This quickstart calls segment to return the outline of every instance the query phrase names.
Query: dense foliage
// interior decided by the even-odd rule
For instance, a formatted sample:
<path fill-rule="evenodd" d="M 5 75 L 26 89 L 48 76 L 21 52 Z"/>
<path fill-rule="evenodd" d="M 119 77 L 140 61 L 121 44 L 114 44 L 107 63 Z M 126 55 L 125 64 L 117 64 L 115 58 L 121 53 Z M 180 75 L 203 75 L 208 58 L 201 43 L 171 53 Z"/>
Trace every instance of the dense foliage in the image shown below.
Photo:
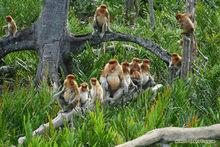
<path fill-rule="evenodd" d="M 211 1 L 199 0 L 196 6 L 196 36 L 198 45 L 200 49 L 209 59 L 208 63 L 205 68 L 200 68 L 200 75 L 191 76 L 187 81 L 178 80 L 172 85 L 167 84 L 168 71 L 167 67 L 160 59 L 153 55 L 148 51 L 134 44 L 128 43 L 137 49 L 126 52 L 122 46 L 123 42 L 108 42 L 107 45 L 115 45 L 114 54 L 110 53 L 102 54 L 98 56 L 97 53 L 102 46 L 98 46 L 97 49 L 87 46 L 87 50 L 77 55 L 72 55 L 75 66 L 73 71 L 78 77 L 78 82 L 87 81 L 93 76 L 99 76 L 101 70 L 106 62 L 112 57 L 116 58 L 120 61 L 129 60 L 135 56 L 142 58 L 148 58 L 152 61 L 151 71 L 157 83 L 161 83 L 165 85 L 156 98 L 156 100 L 152 100 L 148 91 L 140 95 L 137 99 L 121 107 L 109 108 L 104 108 L 97 106 L 96 112 L 91 112 L 81 117 L 74 118 L 75 129 L 70 129 L 65 126 L 61 129 L 57 131 L 52 128 L 42 136 L 31 138 L 31 132 L 44 122 L 51 121 L 56 115 L 59 110 L 59 106 L 51 100 L 52 92 L 51 88 L 45 83 L 43 87 L 37 92 L 32 83 L 39 59 L 35 52 L 22 52 L 9 54 L 3 59 L 5 63 L 16 67 L 18 70 L 15 77 L 9 77 L 1 76 L 0 81 L 4 81 L 3 93 L 0 97 L 0 145 L 7 146 L 17 143 L 18 136 L 27 135 L 27 144 L 31 146 L 81 146 L 85 145 L 94 146 L 111 146 L 122 143 L 139 136 L 150 130 L 157 128 L 170 126 L 185 127 L 193 127 L 209 125 L 216 123 L 220 123 L 220 33 L 220 3 L 216 0 Z M 112 18 L 112 30 L 123 32 L 150 39 L 165 48 L 170 52 L 176 52 L 181 53 L 181 48 L 177 42 L 181 38 L 180 33 L 181 31 L 174 17 L 175 13 L 184 11 L 185 3 L 174 0 L 155 0 L 156 28 L 154 32 L 150 30 L 149 23 L 148 3 L 144 0 L 140 1 L 140 17 L 137 18 L 135 29 L 125 25 L 123 9 L 124 5 L 122 0 L 110 0 L 107 2 Z M 0 26 L 5 26 L 4 17 L 9 14 L 15 17 L 19 30 L 29 26 L 38 18 L 43 4 L 41 0 L 0 0 Z M 68 29 L 75 34 L 83 34 L 92 31 L 92 19 L 94 11 L 97 5 L 106 1 L 92 0 L 72 0 L 70 4 L 68 24 Z M 0 35 L 4 35 L 3 30 L 1 30 Z M 199 146 L 199 144 L 194 144 L 191 146 Z"/>

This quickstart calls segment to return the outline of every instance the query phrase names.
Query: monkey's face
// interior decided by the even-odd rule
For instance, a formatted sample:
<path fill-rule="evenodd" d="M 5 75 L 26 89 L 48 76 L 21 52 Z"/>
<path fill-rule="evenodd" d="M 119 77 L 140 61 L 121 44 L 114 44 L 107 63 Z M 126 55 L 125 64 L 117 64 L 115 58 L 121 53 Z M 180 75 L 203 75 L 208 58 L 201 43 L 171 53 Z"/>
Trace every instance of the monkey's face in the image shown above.
<path fill-rule="evenodd" d="M 108 63 L 108 67 L 109 71 L 114 72 L 114 71 L 116 68 L 118 64 L 118 61 L 114 59 L 111 59 Z"/>
<path fill-rule="evenodd" d="M 133 64 L 136 65 L 140 64 L 140 59 L 138 58 L 134 58 L 132 61 Z"/>
<path fill-rule="evenodd" d="M 150 64 L 150 61 L 148 59 L 144 59 L 143 62 L 143 64 L 148 65 Z"/>
<path fill-rule="evenodd" d="M 86 92 L 87 90 L 87 85 L 82 85 L 81 88 L 82 92 Z"/>
<path fill-rule="evenodd" d="M 12 21 L 12 17 L 10 16 L 6 16 L 6 20 L 7 22 L 11 22 Z"/>
<path fill-rule="evenodd" d="M 94 86 L 96 86 L 97 79 L 96 78 L 92 78 L 91 80 L 91 84 Z"/>
<path fill-rule="evenodd" d="M 122 68 L 124 73 L 129 73 L 130 72 L 129 65 L 130 64 L 122 64 Z"/>
<path fill-rule="evenodd" d="M 126 61 L 122 63 L 123 68 L 124 67 L 128 67 L 127 68 L 129 67 L 129 63 Z"/>
<path fill-rule="evenodd" d="M 179 58 L 177 57 L 173 57 L 173 61 L 178 62 L 179 62 Z"/>
<path fill-rule="evenodd" d="M 68 83 L 68 84 L 71 88 L 75 88 L 74 87 L 75 82 L 74 84 L 75 81 L 75 76 L 71 74 L 69 75 L 68 75 L 66 79 L 67 79 Z"/>
<path fill-rule="evenodd" d="M 176 20 L 178 20 L 178 21 L 182 19 L 183 15 L 181 13 L 177 13 L 176 16 Z"/>
<path fill-rule="evenodd" d="M 148 71 L 149 69 L 149 64 L 144 63 L 141 65 L 141 69 L 144 71 Z"/>
<path fill-rule="evenodd" d="M 74 79 L 72 78 L 68 78 L 68 82 L 70 86 L 70 87 L 74 87 Z"/>
<path fill-rule="evenodd" d="M 116 69 L 117 63 L 113 63 L 115 64 L 110 64 L 110 70 L 113 71 Z"/>
<path fill-rule="evenodd" d="M 107 9 L 107 6 L 105 4 L 101 4 L 100 7 L 102 9 Z"/>

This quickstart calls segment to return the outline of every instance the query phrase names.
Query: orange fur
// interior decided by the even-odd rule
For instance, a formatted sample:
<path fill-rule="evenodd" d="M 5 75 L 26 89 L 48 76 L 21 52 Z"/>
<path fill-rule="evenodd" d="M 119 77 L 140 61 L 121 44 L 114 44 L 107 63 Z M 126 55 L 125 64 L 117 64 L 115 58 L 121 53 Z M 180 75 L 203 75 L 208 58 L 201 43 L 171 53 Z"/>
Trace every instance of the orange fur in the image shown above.
<path fill-rule="evenodd" d="M 99 82 L 96 78 L 91 78 L 90 80 L 90 84 L 92 88 L 91 90 L 91 94 L 93 101 L 94 103 L 97 97 L 102 103 L 103 99 L 103 89 Z"/>
<path fill-rule="evenodd" d="M 147 59 L 143 59 L 143 61 L 141 65 L 141 71 L 144 72 L 149 72 L 150 68 L 150 61 Z"/>
<path fill-rule="evenodd" d="M 133 58 L 131 63 L 130 64 L 130 75 L 132 75 L 134 71 L 138 71 L 140 74 L 141 69 L 140 65 L 141 61 L 139 58 Z"/>
<path fill-rule="evenodd" d="M 108 11 L 107 6 L 105 4 L 101 4 L 96 10 L 94 17 L 94 22 L 93 27 L 95 31 L 97 30 L 101 32 L 100 35 L 101 39 L 103 37 L 106 31 L 111 31 L 110 26 L 110 15 Z"/>
<path fill-rule="evenodd" d="M 191 14 L 189 13 L 182 13 L 184 14 L 180 13 L 177 13 L 176 15 L 176 19 L 180 24 L 181 28 L 185 31 L 181 34 L 188 33 L 193 33 L 195 28 L 193 23 L 190 18 L 191 16 Z"/>
<path fill-rule="evenodd" d="M 10 16 L 6 16 L 6 21 L 8 24 L 6 31 L 7 35 L 7 36 L 12 35 L 14 38 L 15 36 L 17 31 L 17 27 L 15 22 L 13 18 L 9 15 Z"/>
<path fill-rule="evenodd" d="M 121 66 L 124 74 L 129 74 L 130 72 L 130 67 L 129 62 L 125 61 L 126 62 L 122 62 Z"/>
<path fill-rule="evenodd" d="M 131 76 L 132 79 L 140 79 L 141 77 L 141 75 L 139 71 L 134 71 Z"/>
<path fill-rule="evenodd" d="M 88 84 L 85 82 L 84 82 L 80 84 L 80 90 L 83 92 L 88 91 Z"/>
<path fill-rule="evenodd" d="M 113 59 L 111 59 L 105 66 L 102 76 L 107 78 L 107 79 L 110 89 L 114 91 L 115 90 L 119 89 L 121 84 L 121 81 L 124 79 L 123 72 L 121 65 L 119 64 L 117 60 Z"/>
<path fill-rule="evenodd" d="M 75 97 L 79 95 L 78 86 L 77 82 L 75 81 L 76 79 L 74 75 L 70 74 L 69 74 L 64 81 L 64 87 L 65 91 L 64 94 L 64 98 L 67 102 L 68 101 L 75 98 Z"/>
<path fill-rule="evenodd" d="M 100 28 L 101 26 L 102 28 L 102 25 L 106 23 L 107 20 L 107 23 L 110 23 L 110 16 L 106 5 L 105 4 L 101 4 L 96 10 L 95 15 L 94 14 L 95 19 L 97 22 Z"/>
<path fill-rule="evenodd" d="M 180 64 L 182 61 L 182 57 L 177 54 L 178 53 L 173 53 L 171 56 L 171 65 L 175 65 L 173 66 Z"/>

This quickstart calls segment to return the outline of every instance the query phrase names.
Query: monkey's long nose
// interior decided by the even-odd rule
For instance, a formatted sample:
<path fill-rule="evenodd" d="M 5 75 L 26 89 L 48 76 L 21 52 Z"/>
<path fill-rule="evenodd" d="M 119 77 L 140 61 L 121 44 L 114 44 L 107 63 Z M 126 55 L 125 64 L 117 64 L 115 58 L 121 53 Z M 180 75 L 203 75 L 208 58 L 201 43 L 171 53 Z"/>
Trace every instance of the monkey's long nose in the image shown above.
<path fill-rule="evenodd" d="M 70 85 L 73 86 L 74 86 L 74 82 L 72 81 L 70 81 Z"/>

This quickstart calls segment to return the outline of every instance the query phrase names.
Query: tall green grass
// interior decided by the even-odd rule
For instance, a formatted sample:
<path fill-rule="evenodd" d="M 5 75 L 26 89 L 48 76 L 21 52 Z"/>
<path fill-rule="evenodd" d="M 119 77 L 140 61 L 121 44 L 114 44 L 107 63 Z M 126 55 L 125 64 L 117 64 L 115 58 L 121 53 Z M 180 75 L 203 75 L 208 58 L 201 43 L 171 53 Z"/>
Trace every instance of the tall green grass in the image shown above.
<path fill-rule="evenodd" d="M 151 92 L 147 91 L 139 95 L 137 99 L 131 101 L 127 104 L 117 107 L 104 107 L 98 106 L 94 112 L 90 112 L 80 117 L 74 117 L 74 128 L 68 128 L 67 125 L 57 130 L 52 127 L 41 136 L 31 138 L 31 132 L 42 124 L 52 120 L 60 109 L 57 103 L 52 100 L 52 89 L 44 83 L 41 89 L 38 91 L 34 88 L 32 80 L 36 71 L 38 62 L 38 58 L 35 53 L 27 52 L 13 53 L 4 58 L 5 63 L 18 67 L 18 71 L 15 78 L 13 78 L 13 85 L 5 81 L 4 84 L 3 93 L 0 97 L 0 142 L 1 146 L 17 145 L 17 138 L 24 135 L 28 136 L 25 146 L 113 146 L 135 138 L 153 129 L 171 126 L 184 127 L 195 127 L 209 125 L 216 123 L 220 123 L 220 69 L 219 65 L 220 51 L 219 31 L 220 25 L 220 5 L 217 0 L 212 2 L 202 1 L 198 1 L 196 9 L 196 36 L 198 45 L 201 50 L 209 59 L 206 69 L 201 69 L 201 75 L 190 76 L 187 81 L 177 80 L 171 85 L 167 85 L 168 70 L 166 65 L 157 57 L 145 49 L 131 43 L 113 42 L 116 46 L 114 54 L 109 53 L 98 55 L 94 52 L 102 47 L 101 45 L 95 48 L 88 46 L 86 50 L 79 54 L 72 55 L 75 67 L 73 71 L 77 76 L 78 82 L 87 81 L 94 76 L 99 77 L 101 69 L 110 58 L 117 58 L 120 62 L 126 60 L 130 61 L 135 56 L 141 58 L 149 58 L 151 61 L 151 72 L 157 83 L 162 83 L 166 86 L 158 93 L 156 99 L 151 99 Z M 149 28 L 148 4 L 141 5 L 143 12 L 143 16 L 138 18 L 136 24 L 136 28 L 132 30 L 124 25 L 123 12 L 123 1 L 117 1 L 111 0 L 106 2 L 109 6 L 110 12 L 113 18 L 112 25 L 112 29 L 149 39 L 159 44 L 170 52 L 175 52 L 182 53 L 177 41 L 181 38 L 180 33 L 181 32 L 173 14 L 184 10 L 184 3 L 182 2 L 178 5 L 176 1 L 171 0 L 165 1 L 155 0 L 156 28 L 153 33 Z M 37 18 L 42 7 L 42 1 L 6 0 L 0 0 L 0 25 L 4 25 L 4 17 L 9 14 L 13 15 L 18 25 L 19 29 L 30 26 Z M 74 6 L 81 5 L 78 0 L 76 5 L 71 0 L 68 20 L 68 30 L 75 34 L 84 34 L 92 31 L 90 17 L 95 13 L 91 10 L 84 12 L 85 8 L 92 8 L 88 2 L 82 1 L 87 6 L 72 8 Z M 133 46 L 137 49 L 130 51 L 126 51 L 121 44 L 128 44 Z M 185 144 L 185 146 L 204 146 L 204 144 Z M 182 146 L 179 144 L 172 144 L 172 146 Z M 113 44 L 108 41 L 107 45 Z M 102 1 L 97 1 L 98 5 Z M 81 9 L 83 11 L 75 11 Z M 4 33 L 0 33 L 2 37 Z"/>

